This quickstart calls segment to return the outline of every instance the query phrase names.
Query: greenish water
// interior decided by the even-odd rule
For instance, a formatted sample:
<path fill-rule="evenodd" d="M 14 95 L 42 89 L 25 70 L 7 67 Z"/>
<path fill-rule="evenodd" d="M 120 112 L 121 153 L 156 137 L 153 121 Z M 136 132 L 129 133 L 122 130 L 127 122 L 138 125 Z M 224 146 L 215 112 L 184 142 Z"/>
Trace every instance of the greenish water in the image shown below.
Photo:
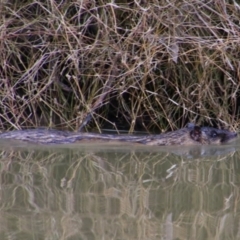
<path fill-rule="evenodd" d="M 240 239 L 240 193 L 239 189 L 240 181 L 240 155 L 238 144 L 234 146 L 183 148 L 183 147 L 157 148 L 109 145 L 99 145 L 95 143 L 91 145 L 47 146 L 40 146 L 16 143 L 0 142 L 0 239 L 96 239 L 217 239 Z"/>

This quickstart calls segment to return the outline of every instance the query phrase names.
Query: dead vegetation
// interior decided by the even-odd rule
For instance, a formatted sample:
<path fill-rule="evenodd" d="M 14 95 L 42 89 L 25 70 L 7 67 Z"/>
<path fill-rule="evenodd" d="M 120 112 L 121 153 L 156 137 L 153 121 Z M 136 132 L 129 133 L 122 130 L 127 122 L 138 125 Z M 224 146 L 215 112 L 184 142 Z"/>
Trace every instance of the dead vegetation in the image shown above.
<path fill-rule="evenodd" d="M 54 1 L 27 0 L 23 1 L 6 1 L 0 7 L 0 123 L 1 129 L 10 129 L 43 126 L 76 130 L 86 122 L 88 127 L 126 129 L 130 132 L 141 129 L 148 131 L 174 129 L 184 126 L 188 121 L 220 125 L 231 125 L 235 128 L 239 127 L 238 115 L 240 76 L 239 56 L 240 44 L 240 6 L 237 2 L 227 1 L 217 1 L 205 2 L 200 0 L 186 1 L 109 1 L 103 0 L 97 1 L 79 0 L 67 1 Z"/>

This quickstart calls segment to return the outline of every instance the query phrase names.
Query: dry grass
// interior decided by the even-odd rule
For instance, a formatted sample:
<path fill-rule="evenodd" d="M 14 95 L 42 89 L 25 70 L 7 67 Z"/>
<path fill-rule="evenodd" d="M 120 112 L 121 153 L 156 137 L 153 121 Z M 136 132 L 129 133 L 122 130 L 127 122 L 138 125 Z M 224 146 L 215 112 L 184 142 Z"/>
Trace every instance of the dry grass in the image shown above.
<path fill-rule="evenodd" d="M 173 129 L 184 126 L 188 121 L 203 122 L 220 126 L 230 124 L 236 129 L 239 125 L 238 116 L 240 67 L 239 63 L 240 37 L 239 39 L 240 5 L 236 2 L 222 0 L 207 2 L 201 0 L 185 1 L 107 1 L 103 0 L 97 1 L 53 1 L 28 0 L 24 1 L 6 1 L 0 7 L 0 122 L 0 127 L 4 129 L 44 126 L 78 129 L 88 114 L 92 115 L 91 127 L 112 127 L 116 129 L 126 128 L 131 132 L 138 129 L 152 130 L 156 129 L 160 130 Z"/>

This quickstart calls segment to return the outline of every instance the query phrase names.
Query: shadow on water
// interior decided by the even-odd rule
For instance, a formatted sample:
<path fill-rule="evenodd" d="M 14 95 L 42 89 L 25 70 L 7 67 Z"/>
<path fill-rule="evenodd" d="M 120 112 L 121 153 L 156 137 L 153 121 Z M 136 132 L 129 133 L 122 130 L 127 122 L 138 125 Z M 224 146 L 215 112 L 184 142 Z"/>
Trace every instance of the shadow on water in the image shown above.
<path fill-rule="evenodd" d="M 0 141 L 0 180 L 1 184 L 0 195 L 0 205 L 1 209 L 0 222 L 0 239 L 8 239 L 10 235 L 17 239 L 141 239 L 240 239 L 240 230 L 239 226 L 240 216 L 240 193 L 239 189 L 240 179 L 240 144 L 210 147 L 150 147 L 107 145 L 94 144 L 59 146 L 41 146 Z"/>

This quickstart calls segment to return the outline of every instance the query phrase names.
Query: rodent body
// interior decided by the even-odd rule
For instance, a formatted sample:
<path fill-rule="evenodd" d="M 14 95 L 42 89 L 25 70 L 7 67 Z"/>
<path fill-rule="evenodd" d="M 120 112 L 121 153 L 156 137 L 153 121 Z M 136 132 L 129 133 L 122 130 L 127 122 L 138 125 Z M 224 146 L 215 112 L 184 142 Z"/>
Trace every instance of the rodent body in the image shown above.
<path fill-rule="evenodd" d="M 237 133 L 226 130 L 219 129 L 210 127 L 200 127 L 193 124 L 189 124 L 186 128 L 182 128 L 178 130 L 156 135 L 146 135 L 142 136 L 136 135 L 122 135 L 106 134 L 84 133 L 79 133 L 64 131 L 41 129 L 19 130 L 11 131 L 0 134 L 0 139 L 12 139 L 31 142 L 33 143 L 50 144 L 64 144 L 80 142 L 86 141 L 90 141 L 90 142 L 95 140 L 108 142 L 112 141 L 117 142 L 128 142 L 146 145 L 159 146 L 184 145 L 220 144 L 229 142 L 231 140 L 237 137 Z"/>

